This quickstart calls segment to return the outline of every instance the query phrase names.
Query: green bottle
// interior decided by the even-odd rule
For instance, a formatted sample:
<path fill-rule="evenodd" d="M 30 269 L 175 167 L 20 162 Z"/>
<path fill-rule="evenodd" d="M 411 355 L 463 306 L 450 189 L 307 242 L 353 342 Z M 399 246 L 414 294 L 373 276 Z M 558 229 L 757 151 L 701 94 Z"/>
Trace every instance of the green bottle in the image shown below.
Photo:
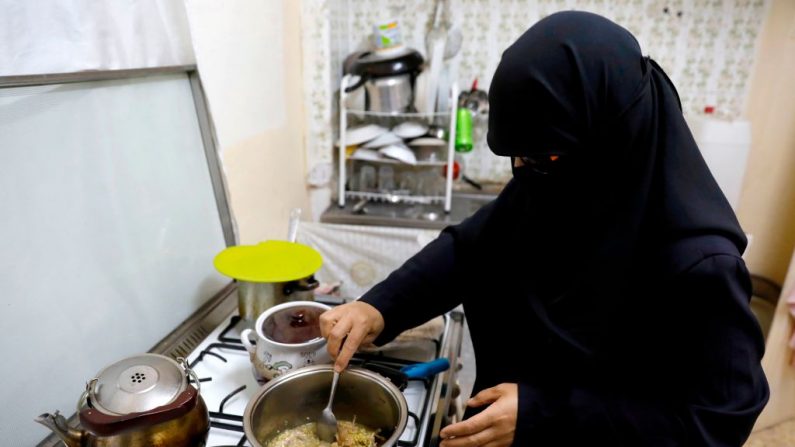
<path fill-rule="evenodd" d="M 458 152 L 469 152 L 473 149 L 472 132 L 472 114 L 470 110 L 466 108 L 460 107 L 457 110 L 455 146 L 455 150 Z"/>

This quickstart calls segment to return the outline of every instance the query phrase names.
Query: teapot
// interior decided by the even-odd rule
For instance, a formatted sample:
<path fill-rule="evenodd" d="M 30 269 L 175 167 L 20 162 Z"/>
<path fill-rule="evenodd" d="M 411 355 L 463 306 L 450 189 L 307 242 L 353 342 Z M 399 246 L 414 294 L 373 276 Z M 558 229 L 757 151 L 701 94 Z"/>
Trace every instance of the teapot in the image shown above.
<path fill-rule="evenodd" d="M 34 420 L 53 431 L 68 447 L 107 446 L 144 446 L 197 447 L 205 445 L 210 426 L 208 410 L 199 393 L 200 382 L 183 357 L 176 360 L 157 354 L 143 354 L 121 360 L 105 368 L 89 381 L 78 403 L 78 413 L 82 429 L 70 427 L 64 417 L 57 411 L 40 415 Z M 196 389 L 189 384 L 189 377 L 196 385 Z"/>

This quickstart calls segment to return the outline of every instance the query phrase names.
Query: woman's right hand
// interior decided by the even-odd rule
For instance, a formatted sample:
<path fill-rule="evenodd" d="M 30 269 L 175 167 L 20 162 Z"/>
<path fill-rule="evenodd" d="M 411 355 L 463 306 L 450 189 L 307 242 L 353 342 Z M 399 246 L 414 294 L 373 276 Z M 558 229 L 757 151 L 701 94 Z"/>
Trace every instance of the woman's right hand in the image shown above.
<path fill-rule="evenodd" d="M 335 361 L 334 369 L 339 372 L 346 368 L 351 358 L 356 352 L 361 344 L 373 342 L 384 328 L 384 319 L 380 312 L 374 307 L 369 304 L 358 301 L 354 301 L 337 307 L 323 313 L 320 317 L 320 323 L 321 335 L 327 339 L 327 350 Z"/>

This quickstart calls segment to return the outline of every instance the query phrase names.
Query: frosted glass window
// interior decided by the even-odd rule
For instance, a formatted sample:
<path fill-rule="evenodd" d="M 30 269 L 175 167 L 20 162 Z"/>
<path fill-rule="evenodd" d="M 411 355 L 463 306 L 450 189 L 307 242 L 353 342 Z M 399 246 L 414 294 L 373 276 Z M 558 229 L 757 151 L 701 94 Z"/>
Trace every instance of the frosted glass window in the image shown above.
<path fill-rule="evenodd" d="M 32 420 L 36 415 L 58 409 L 69 416 L 87 381 L 106 364 L 137 353 L 146 352 L 228 282 L 214 271 L 211 258 L 225 247 L 189 79 L 186 73 L 141 78 L 0 89 L 0 307 L 1 349 L 0 380 L 0 430 L 4 445 L 34 445 L 50 433 Z"/>

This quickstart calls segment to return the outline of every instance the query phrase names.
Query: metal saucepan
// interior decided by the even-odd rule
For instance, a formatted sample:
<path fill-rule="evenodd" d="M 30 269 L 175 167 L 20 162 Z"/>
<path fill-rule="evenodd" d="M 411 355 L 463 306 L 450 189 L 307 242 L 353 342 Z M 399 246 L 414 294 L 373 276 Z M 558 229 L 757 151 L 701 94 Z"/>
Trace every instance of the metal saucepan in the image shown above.
<path fill-rule="evenodd" d="M 329 365 L 318 365 L 299 369 L 278 377 L 261 388 L 249 402 L 244 415 L 244 429 L 249 442 L 255 447 L 262 447 L 279 432 L 316 420 L 327 403 L 334 368 Z M 355 421 L 369 428 L 378 430 L 379 436 L 386 438 L 381 447 L 395 447 L 407 423 L 408 413 L 406 401 L 399 389 L 383 376 L 362 368 L 350 367 L 341 374 L 335 398 L 333 411 L 338 421 Z"/>

